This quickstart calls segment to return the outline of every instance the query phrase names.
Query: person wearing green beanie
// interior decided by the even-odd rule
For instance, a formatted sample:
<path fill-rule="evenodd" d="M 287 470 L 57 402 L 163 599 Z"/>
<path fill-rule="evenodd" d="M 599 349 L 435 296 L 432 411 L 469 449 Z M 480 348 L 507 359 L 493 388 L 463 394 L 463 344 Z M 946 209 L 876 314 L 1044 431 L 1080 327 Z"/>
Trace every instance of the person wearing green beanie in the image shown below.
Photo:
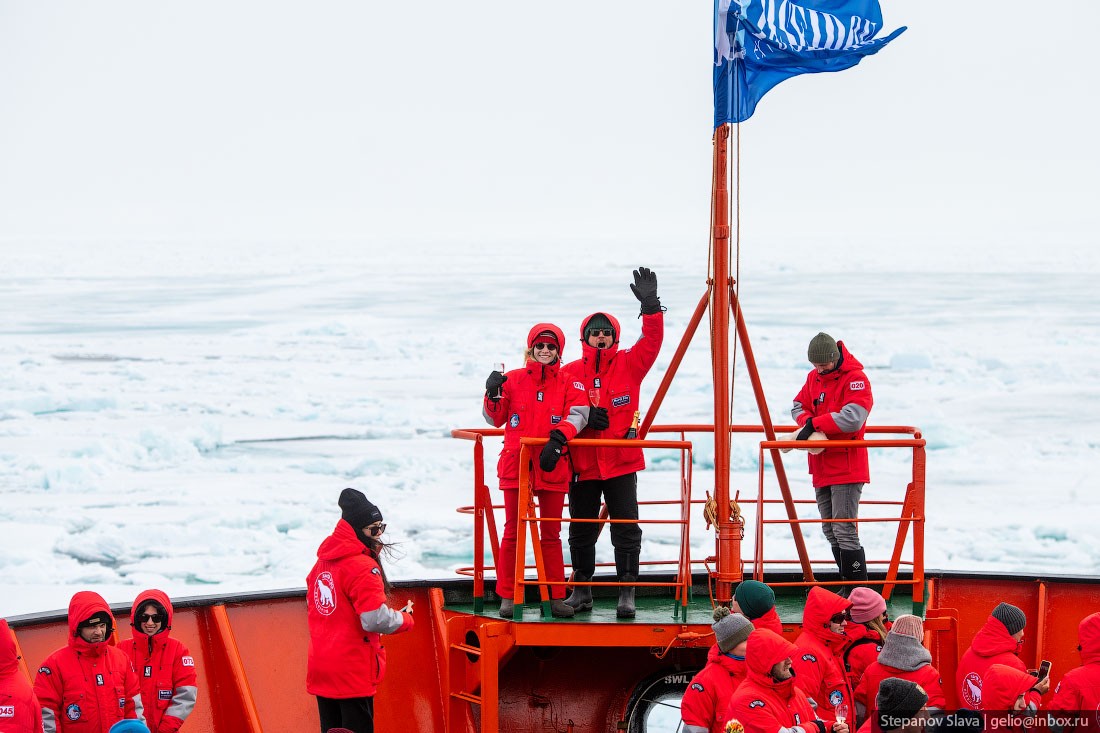
<path fill-rule="evenodd" d="M 827 333 L 819 332 L 809 341 L 807 358 L 813 366 L 793 403 L 791 415 L 800 427 L 796 440 L 806 440 L 815 432 L 822 433 L 829 440 L 862 440 L 873 400 L 870 382 L 861 364 L 846 348 Z M 869 481 L 868 451 L 864 446 L 808 452 L 808 463 L 820 515 L 823 520 L 856 519 L 863 488 Z M 828 541 L 843 580 L 864 582 L 868 579 L 865 552 L 860 542 L 857 522 L 827 522 L 822 522 L 822 530 Z M 844 595 L 852 586 L 845 586 L 840 595 Z"/>
<path fill-rule="evenodd" d="M 733 601 L 731 607 L 734 612 L 743 614 L 752 621 L 755 628 L 767 628 L 780 635 L 783 635 L 782 623 L 775 608 L 775 598 L 773 590 L 767 585 L 759 581 L 751 580 L 743 580 L 735 589 Z"/>

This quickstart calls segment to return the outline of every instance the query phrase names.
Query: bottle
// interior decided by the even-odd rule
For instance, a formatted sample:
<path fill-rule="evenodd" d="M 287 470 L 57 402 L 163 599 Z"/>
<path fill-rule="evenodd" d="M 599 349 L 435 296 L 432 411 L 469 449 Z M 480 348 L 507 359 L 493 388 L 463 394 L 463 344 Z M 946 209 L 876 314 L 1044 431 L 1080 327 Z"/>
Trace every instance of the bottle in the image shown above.
<path fill-rule="evenodd" d="M 632 423 L 625 436 L 626 439 L 635 439 L 637 436 L 640 412 L 636 410 L 634 413 Z"/>

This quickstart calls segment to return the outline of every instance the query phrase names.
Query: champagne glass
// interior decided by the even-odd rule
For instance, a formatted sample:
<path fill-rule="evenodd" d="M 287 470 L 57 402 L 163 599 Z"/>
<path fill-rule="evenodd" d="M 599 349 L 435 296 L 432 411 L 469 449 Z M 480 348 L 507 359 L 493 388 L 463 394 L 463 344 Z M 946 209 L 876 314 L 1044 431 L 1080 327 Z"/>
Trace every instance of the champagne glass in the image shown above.
<path fill-rule="evenodd" d="M 505 364 L 502 362 L 497 362 L 492 365 L 492 370 L 498 372 L 503 375 L 505 371 Z M 503 386 L 499 387 L 495 396 L 495 399 L 500 399 L 502 396 Z"/>
<path fill-rule="evenodd" d="M 835 706 L 835 718 L 836 722 L 842 723 L 846 721 L 848 714 L 848 705 L 842 702 Z"/>

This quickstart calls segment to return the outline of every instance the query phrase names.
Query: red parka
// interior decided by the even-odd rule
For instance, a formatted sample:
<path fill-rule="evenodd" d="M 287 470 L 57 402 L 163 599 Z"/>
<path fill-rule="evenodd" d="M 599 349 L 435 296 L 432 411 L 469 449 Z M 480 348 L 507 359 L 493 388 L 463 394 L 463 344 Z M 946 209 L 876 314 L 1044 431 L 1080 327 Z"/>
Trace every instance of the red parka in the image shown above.
<path fill-rule="evenodd" d="M 946 701 L 942 686 L 942 680 L 936 668 L 928 664 L 913 670 L 904 670 L 889 666 L 876 661 L 866 669 L 854 693 L 855 701 L 871 716 L 877 715 L 876 698 L 882 681 L 891 677 L 912 681 L 920 685 L 928 696 L 927 707 L 946 710 Z"/>
<path fill-rule="evenodd" d="M 1067 672 L 1055 689 L 1055 695 L 1049 707 L 1053 717 L 1076 717 L 1077 723 L 1073 726 L 1065 726 L 1066 731 L 1100 731 L 1100 613 L 1094 613 L 1082 620 L 1079 626 L 1080 657 L 1083 664 Z"/>
<path fill-rule="evenodd" d="M 413 628 L 413 615 L 396 611 L 387 606 L 380 566 L 360 540 L 349 523 L 341 518 L 332 534 L 322 542 L 317 552 L 318 559 L 307 577 L 307 614 L 310 636 L 307 661 L 306 687 L 309 694 L 336 699 L 343 699 L 374 696 L 385 674 L 386 654 L 380 635 L 405 632 Z"/>
<path fill-rule="evenodd" d="M 139 594 L 133 604 L 131 614 L 132 637 L 118 646 L 130 659 L 139 680 L 147 725 L 152 733 L 176 733 L 193 710 L 197 697 L 197 678 L 194 658 L 183 643 L 169 635 L 174 617 L 174 610 L 169 598 L 163 591 L 152 589 Z M 160 632 L 150 637 L 140 629 L 138 617 L 143 607 L 151 602 L 158 604 L 165 610 L 167 618 Z"/>
<path fill-rule="evenodd" d="M 733 694 L 725 720 L 736 719 L 744 726 L 746 733 L 789 733 L 793 727 L 798 726 L 807 733 L 823 733 L 827 726 L 819 724 L 817 717 L 805 693 L 796 684 L 796 675 L 777 683 L 769 674 L 773 666 L 789 658 L 793 658 L 799 653 L 794 645 L 767 629 L 758 629 L 749 634 L 746 653 L 746 663 L 748 671 L 746 678 Z"/>
<path fill-rule="evenodd" d="M 1019 644 L 1000 620 L 990 615 L 983 626 L 975 636 L 970 646 L 960 660 L 957 671 L 956 682 L 960 707 L 973 710 L 987 709 L 983 701 L 984 677 L 986 671 L 992 664 L 1002 664 L 1026 673 L 1027 668 L 1025 664 L 1017 655 Z M 1038 693 L 1030 693 L 1029 702 L 1039 703 Z"/>
<path fill-rule="evenodd" d="M 486 395 L 483 399 L 483 414 L 487 422 L 495 427 L 504 426 L 504 439 L 497 470 L 501 490 L 518 489 L 520 438 L 546 438 L 553 429 L 560 430 L 567 440 L 572 440 L 587 422 L 589 403 L 583 385 L 563 373 L 560 360 L 565 341 L 562 331 L 551 323 L 539 323 L 530 330 L 527 344 L 530 349 L 540 333 L 551 331 L 559 341 L 559 361 L 547 366 L 531 358 L 523 368 L 507 371 L 500 400 L 493 401 Z M 529 448 L 534 489 L 566 492 L 571 477 L 570 448 L 566 446 L 553 472 L 545 473 L 539 467 L 540 448 Z"/>
<path fill-rule="evenodd" d="M 0 620 L 0 731 L 7 733 L 43 733 L 42 713 L 39 701 L 19 668 L 15 640 L 5 618 Z"/>
<path fill-rule="evenodd" d="M 997 663 L 992 665 L 984 672 L 982 694 L 982 709 L 986 730 L 1010 730 L 1028 731 L 1035 730 L 1034 726 L 1019 725 L 1027 713 L 1022 711 L 1013 712 L 1013 707 L 1020 695 L 1025 695 L 1025 700 L 1034 705 L 1037 712 L 1039 702 L 1038 693 L 1030 688 L 1038 681 L 1028 672 L 1006 665 Z"/>
<path fill-rule="evenodd" d="M 619 349 L 620 322 L 610 314 L 602 313 L 614 327 L 616 342 L 608 349 L 597 349 L 589 345 L 584 338 L 585 326 L 595 313 L 584 319 L 580 327 L 583 357 L 564 366 L 567 378 L 580 382 L 587 398 L 590 390 L 598 390 L 598 406 L 608 409 L 609 427 L 601 432 L 586 427 L 580 437 L 586 439 L 623 439 L 630 429 L 635 412 L 640 410 L 640 384 L 655 362 L 663 341 L 663 312 L 642 316 L 642 335 L 632 348 Z M 597 448 L 577 446 L 572 451 L 573 467 L 580 480 L 604 480 L 644 470 L 645 464 L 642 448 Z"/>
<path fill-rule="evenodd" d="M 733 693 L 748 674 L 745 659 L 736 659 L 726 654 L 715 644 L 709 649 L 707 664 L 693 679 L 684 693 L 681 703 L 681 718 L 685 725 L 685 733 L 696 733 L 701 730 L 710 733 L 723 733 L 726 720 L 725 716 Z"/>
<path fill-rule="evenodd" d="M 821 718 L 831 724 L 835 718 L 834 708 L 842 702 L 848 704 L 851 713 L 855 710 L 852 704 L 852 693 L 843 670 L 842 652 L 847 642 L 847 636 L 830 631 L 829 623 L 832 616 L 847 611 L 852 605 L 850 601 L 820 587 L 815 586 L 810 588 L 803 614 L 803 630 L 795 642 L 798 652 L 793 658 L 794 666 L 799 678 L 799 686 L 818 704 L 817 711 Z"/>
<path fill-rule="evenodd" d="M 70 601 L 68 612 L 69 637 L 67 645 L 51 654 L 38 669 L 34 689 L 42 707 L 43 724 L 46 733 L 107 733 L 113 724 L 125 718 L 144 720 L 142 701 L 138 680 L 128 657 L 113 644 L 111 633 L 116 623 L 108 605 L 99 594 L 89 591 L 79 591 Z M 81 622 L 103 611 L 110 619 L 107 642 L 89 643 L 80 636 L 77 628 Z"/>
<path fill-rule="evenodd" d="M 845 631 L 848 641 L 842 654 L 843 667 L 847 676 L 850 688 L 854 691 L 865 671 L 869 665 L 876 661 L 884 641 L 878 631 L 864 624 L 849 622 L 846 627 Z M 887 632 L 892 627 L 892 623 L 886 622 Z"/>
<path fill-rule="evenodd" d="M 846 350 L 842 341 L 837 343 L 842 359 L 839 369 L 826 374 L 820 374 L 815 370 L 810 371 L 802 388 L 794 400 L 792 416 L 800 427 L 812 417 L 815 430 L 822 432 L 831 440 L 863 439 L 866 419 L 873 405 L 871 386 L 860 362 Z M 847 448 L 827 448 L 819 454 L 808 454 L 809 471 L 812 475 L 814 488 L 840 484 L 869 482 L 869 467 L 867 449 L 863 447 Z"/>
<path fill-rule="evenodd" d="M 765 628 L 770 630 L 782 637 L 783 635 L 783 629 L 782 622 L 775 608 L 773 607 L 759 617 L 751 620 L 755 629 Z"/>

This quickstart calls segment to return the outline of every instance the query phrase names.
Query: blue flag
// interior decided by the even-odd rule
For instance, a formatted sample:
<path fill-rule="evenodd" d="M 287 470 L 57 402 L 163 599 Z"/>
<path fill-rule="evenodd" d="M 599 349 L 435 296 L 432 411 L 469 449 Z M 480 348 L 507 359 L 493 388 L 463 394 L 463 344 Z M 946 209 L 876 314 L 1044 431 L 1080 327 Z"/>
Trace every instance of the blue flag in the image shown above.
<path fill-rule="evenodd" d="M 750 118 L 763 95 L 784 80 L 800 74 L 843 70 L 855 65 L 865 56 L 876 53 L 906 29 L 901 27 L 885 38 L 875 38 L 883 24 L 878 0 L 715 0 L 715 28 L 714 83 L 715 127 L 727 122 L 740 122 Z"/>

